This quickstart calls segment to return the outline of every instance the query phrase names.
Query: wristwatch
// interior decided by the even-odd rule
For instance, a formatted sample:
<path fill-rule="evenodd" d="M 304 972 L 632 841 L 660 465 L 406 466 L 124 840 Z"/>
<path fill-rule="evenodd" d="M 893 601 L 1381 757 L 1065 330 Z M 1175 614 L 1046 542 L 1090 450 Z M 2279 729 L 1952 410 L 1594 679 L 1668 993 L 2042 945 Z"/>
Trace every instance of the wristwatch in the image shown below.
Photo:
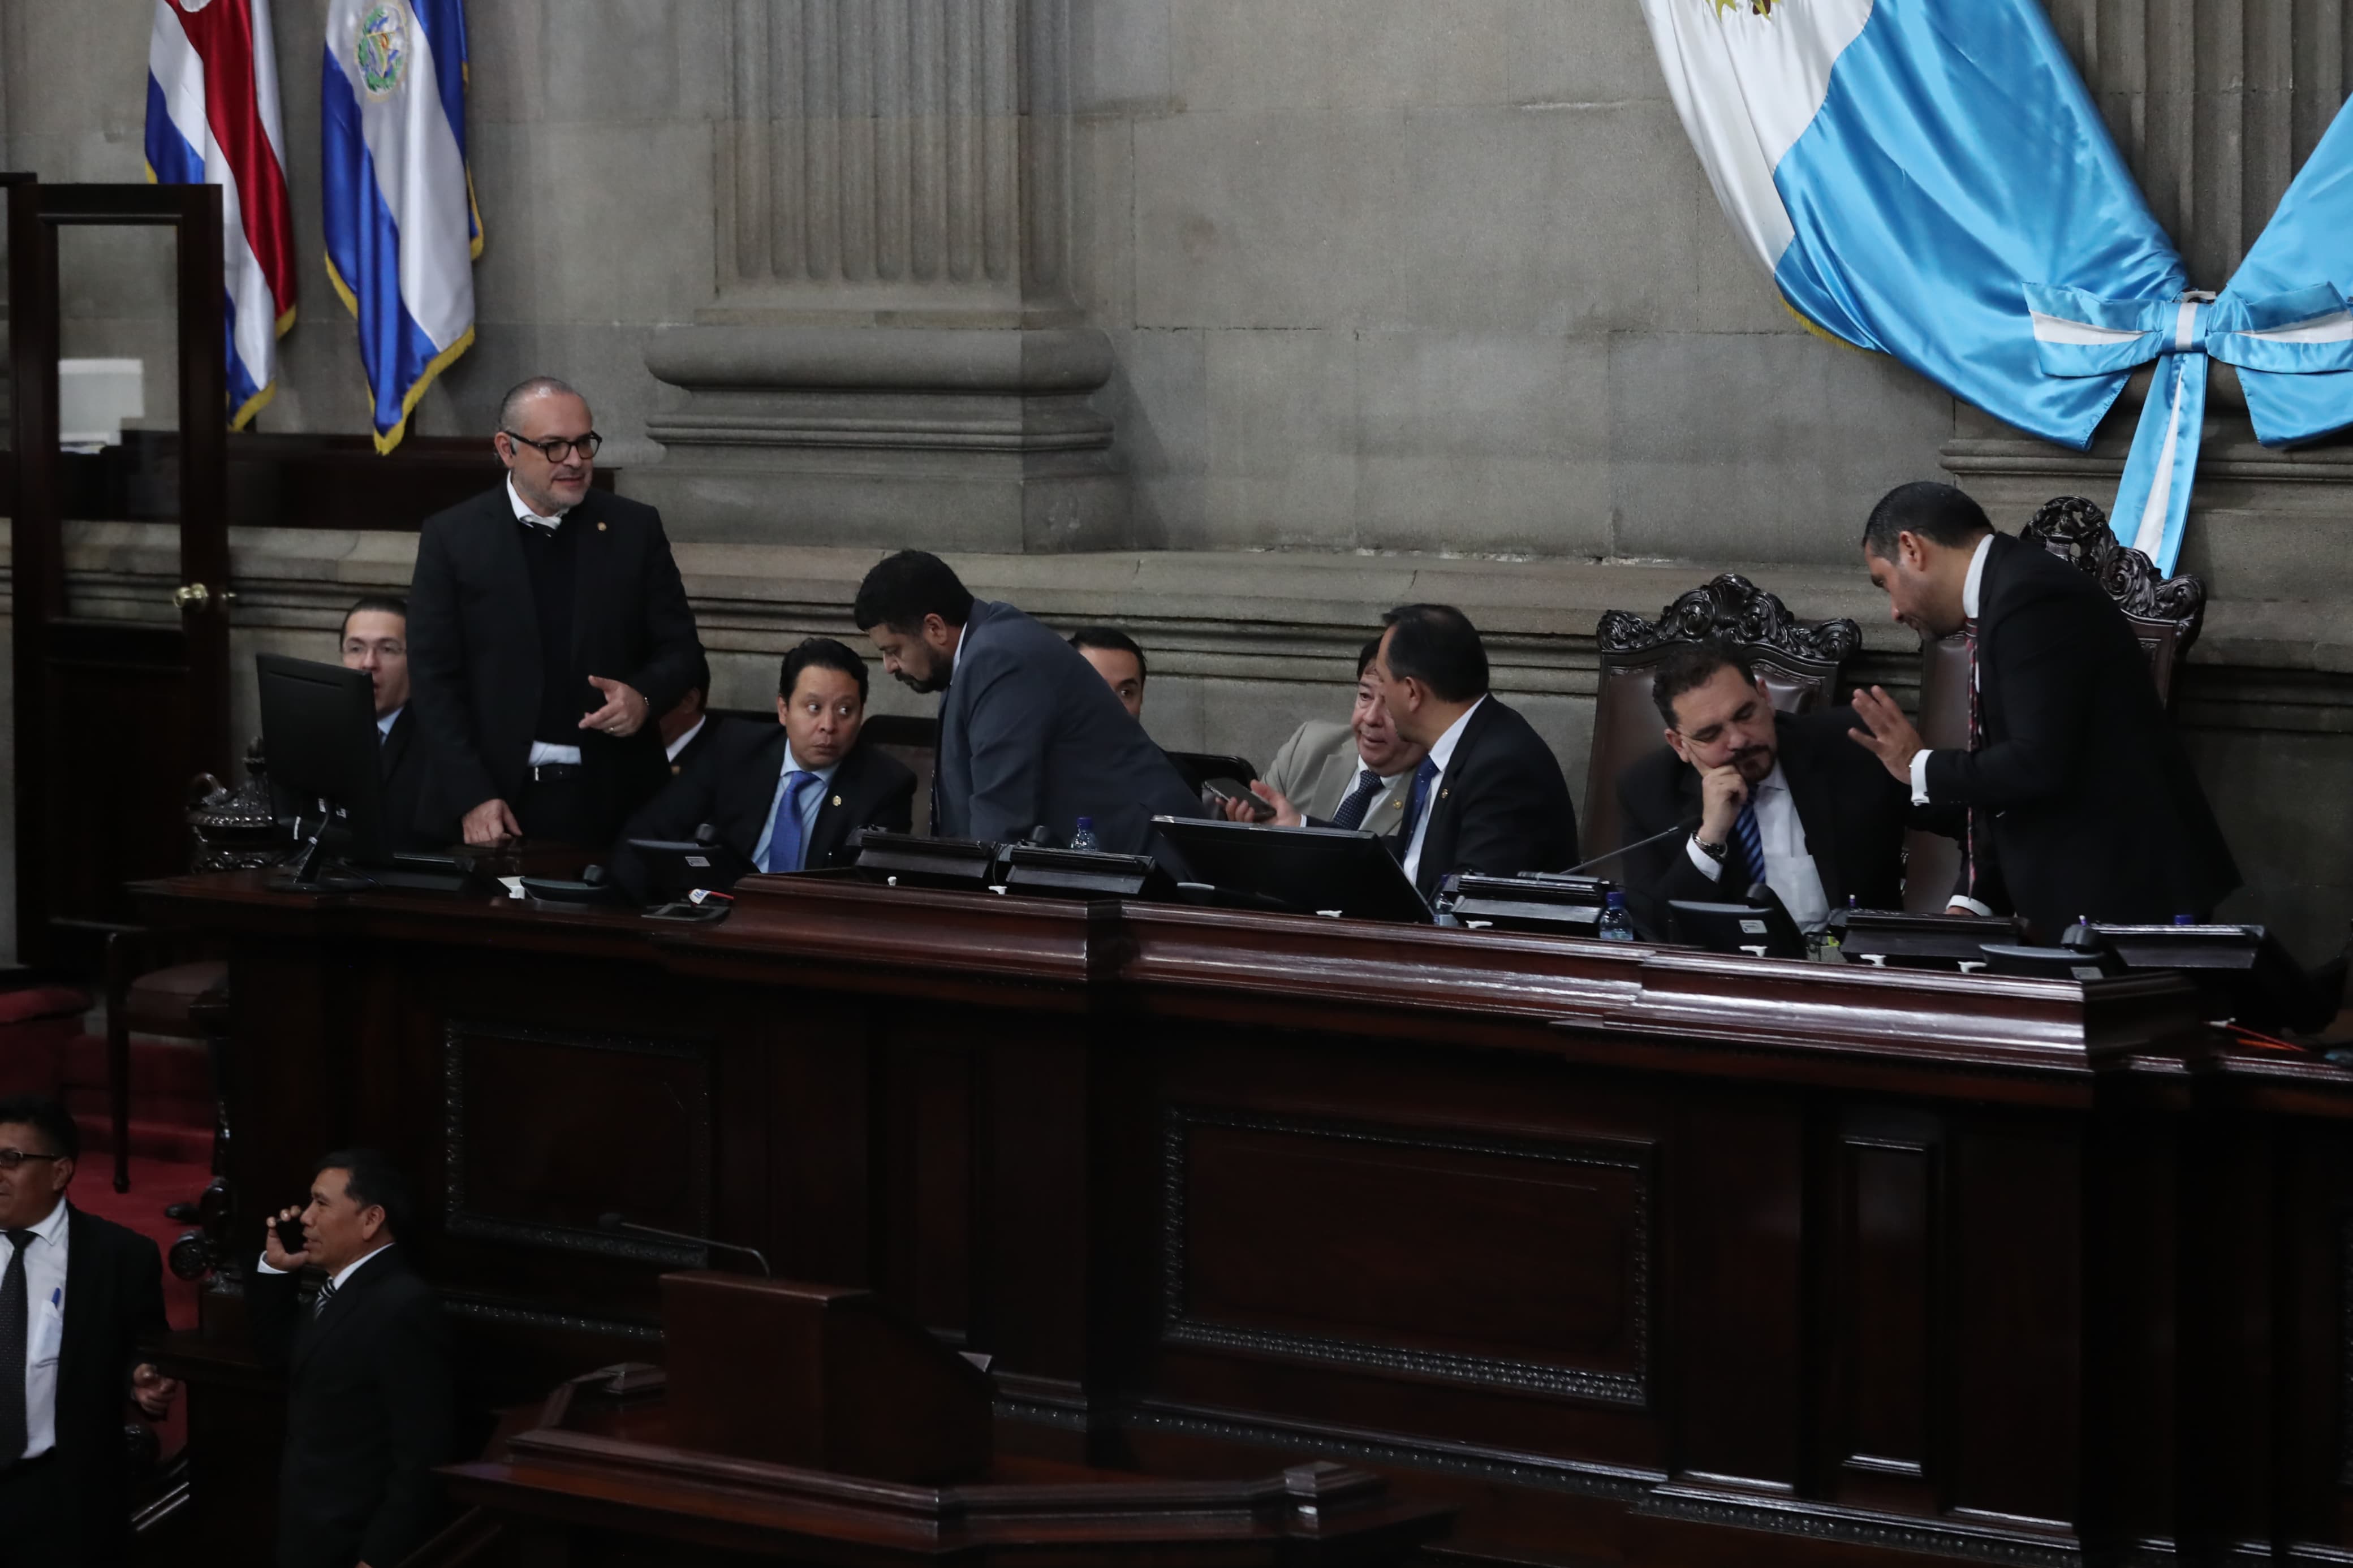
<path fill-rule="evenodd" d="M 1727 861 L 1729 846 L 1728 842 L 1712 845 L 1702 839 L 1694 832 L 1690 841 L 1703 853 L 1720 863 Z"/>

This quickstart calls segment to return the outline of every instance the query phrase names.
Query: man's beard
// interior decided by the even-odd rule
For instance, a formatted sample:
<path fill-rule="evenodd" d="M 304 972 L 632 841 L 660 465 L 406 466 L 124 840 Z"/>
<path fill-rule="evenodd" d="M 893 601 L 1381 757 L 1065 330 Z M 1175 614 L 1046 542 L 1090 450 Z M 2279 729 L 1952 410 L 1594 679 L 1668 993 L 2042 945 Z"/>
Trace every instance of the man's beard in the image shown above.
<path fill-rule="evenodd" d="M 1778 760 L 1777 750 L 1768 746 L 1758 746 L 1736 753 L 1731 761 L 1745 781 L 1753 784 L 1760 782 L 1770 775 Z"/>
<path fill-rule="evenodd" d="M 934 672 L 919 678 L 903 669 L 894 672 L 895 679 L 917 694 L 929 695 L 945 690 L 950 683 L 947 675 L 937 670 L 935 666 Z"/>

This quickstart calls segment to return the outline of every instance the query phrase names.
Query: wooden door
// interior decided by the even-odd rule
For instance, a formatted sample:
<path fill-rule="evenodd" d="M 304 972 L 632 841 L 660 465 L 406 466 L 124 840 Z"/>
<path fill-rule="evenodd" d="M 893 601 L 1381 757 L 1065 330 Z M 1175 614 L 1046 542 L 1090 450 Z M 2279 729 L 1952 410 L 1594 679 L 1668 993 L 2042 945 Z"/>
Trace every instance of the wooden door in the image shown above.
<path fill-rule="evenodd" d="M 20 959 L 46 963 L 72 956 L 74 922 L 129 919 L 125 882 L 185 868 L 187 785 L 198 772 L 228 773 L 228 648 L 226 479 L 226 352 L 220 191 L 210 186 L 25 184 L 8 188 L 12 386 L 17 495 L 13 517 L 17 936 Z M 178 355 L 180 584 L 153 604 L 104 614 L 77 605 L 68 590 L 58 442 L 59 231 L 75 226 L 163 226 L 174 230 Z"/>

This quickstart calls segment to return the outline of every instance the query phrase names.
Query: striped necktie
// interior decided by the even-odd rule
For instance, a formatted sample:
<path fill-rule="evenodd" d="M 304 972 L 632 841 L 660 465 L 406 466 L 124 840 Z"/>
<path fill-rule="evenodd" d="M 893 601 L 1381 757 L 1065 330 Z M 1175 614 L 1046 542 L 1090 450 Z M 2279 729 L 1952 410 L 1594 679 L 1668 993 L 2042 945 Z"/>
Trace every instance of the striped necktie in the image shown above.
<path fill-rule="evenodd" d="M 337 1288 L 333 1280 L 331 1279 L 322 1283 L 313 1302 L 314 1320 L 322 1317 L 329 1304 L 337 1293 Z"/>
<path fill-rule="evenodd" d="M 1747 884 L 1767 880 L 1761 833 L 1756 813 L 1753 787 L 1750 797 L 1743 805 L 1736 823 L 1736 831 L 1749 874 L 1746 879 Z"/>

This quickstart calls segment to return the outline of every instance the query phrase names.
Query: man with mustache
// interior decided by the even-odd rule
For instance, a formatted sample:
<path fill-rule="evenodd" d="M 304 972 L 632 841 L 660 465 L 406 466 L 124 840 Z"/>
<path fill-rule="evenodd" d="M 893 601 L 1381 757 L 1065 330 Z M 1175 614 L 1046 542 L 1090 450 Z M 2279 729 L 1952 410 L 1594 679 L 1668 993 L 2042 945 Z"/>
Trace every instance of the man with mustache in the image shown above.
<path fill-rule="evenodd" d="M 2165 922 L 2182 913 L 2203 918 L 2240 882 L 2240 874 L 2195 773 L 2156 691 L 2146 655 L 2125 616 L 2096 582 L 2031 542 L 1999 534 L 1973 499 L 1950 485 L 1918 481 L 1888 492 L 1869 517 L 1861 547 L 1872 582 L 1888 595 L 1893 617 L 1928 638 L 1969 633 L 1974 700 L 1968 749 L 1926 750 L 1912 722 L 1881 689 L 1855 693 L 1856 740 L 1918 804 L 1966 812 L 1970 824 L 1957 909 L 2021 914 L 2037 941 L 2054 942 L 2078 918 L 2125 923 Z"/>
<path fill-rule="evenodd" d="M 1301 819 L 1384 835 L 1395 834 L 1402 823 L 1414 773 L 1429 752 L 1427 746 L 1398 735 L 1368 668 L 1379 652 L 1381 638 L 1374 637 L 1359 650 L 1355 705 L 1348 723 L 1308 720 L 1282 745 L 1260 786 L 1267 797 L 1296 805 L 1288 814 L 1278 808 L 1277 822 L 1295 826 Z M 1252 821 L 1255 815 L 1235 807 L 1225 812 L 1229 820 Z"/>
<path fill-rule="evenodd" d="M 1728 643 L 1704 641 L 1675 648 L 1655 668 L 1652 691 L 1665 727 L 1666 748 L 1627 767 L 1617 783 L 1628 843 L 1639 842 L 1685 822 L 1691 831 L 1627 853 L 1623 876 L 1637 922 L 1658 938 L 1671 935 L 1668 901 L 1737 902 L 1757 880 L 1769 885 L 1803 931 L 1819 931 L 1836 908 L 1902 908 L 1902 839 L 1913 809 L 1906 791 L 1846 738 L 1857 721 L 1853 710 L 1840 708 L 1801 716 L 1776 712 L 1748 660 Z"/>
<path fill-rule="evenodd" d="M 1145 853 L 1154 815 L 1199 816 L 1203 811 L 1193 792 L 1094 668 L 1061 637 L 1009 605 L 977 600 L 938 557 L 910 549 L 892 555 L 867 574 L 853 604 L 853 620 L 882 654 L 885 670 L 918 693 L 942 692 L 931 823 L 936 836 L 1000 843 L 1020 841 L 1040 827 L 1053 845 L 1068 845 L 1082 818 L 1089 819 L 1099 847 L 1112 853 Z"/>
<path fill-rule="evenodd" d="M 591 487 L 600 439 L 584 397 L 560 381 L 543 375 L 519 384 L 503 400 L 492 446 L 509 472 L 500 487 L 425 521 L 409 600 L 408 658 L 415 716 L 431 763 L 419 818 L 444 842 L 457 836 L 478 847 L 519 835 L 601 849 L 628 816 L 670 777 L 654 719 L 679 701 L 702 656 L 692 614 L 657 510 Z"/>

